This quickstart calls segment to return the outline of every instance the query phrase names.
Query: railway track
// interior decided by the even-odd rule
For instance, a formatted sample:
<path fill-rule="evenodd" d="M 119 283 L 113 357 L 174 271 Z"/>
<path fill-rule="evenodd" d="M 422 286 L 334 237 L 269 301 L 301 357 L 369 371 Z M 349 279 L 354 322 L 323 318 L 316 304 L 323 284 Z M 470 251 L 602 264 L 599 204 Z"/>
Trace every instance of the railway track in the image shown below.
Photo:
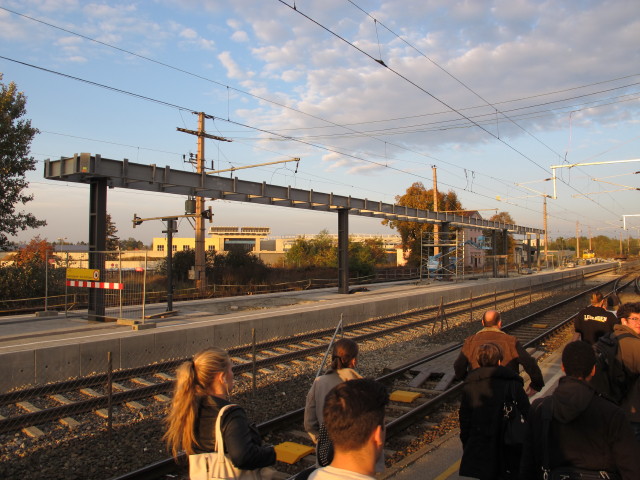
<path fill-rule="evenodd" d="M 114 408 L 127 408 L 135 411 L 144 408 L 144 401 L 168 402 L 166 395 L 172 390 L 173 371 L 185 358 L 152 365 L 106 372 L 107 373 L 0 394 L 0 434 L 22 429 L 25 434 L 35 436 L 47 434 L 47 430 L 55 427 L 47 424 L 51 422 L 60 422 L 67 426 L 75 426 L 86 419 L 85 414 L 95 414 L 109 422 L 113 415 Z M 425 308 L 417 311 L 364 321 L 344 327 L 343 334 L 359 342 L 418 329 L 430 329 L 431 333 L 473 319 L 473 313 L 491 308 L 506 310 L 534 302 L 546 297 L 552 292 L 568 288 L 566 283 L 579 284 L 590 277 L 576 274 L 536 288 L 532 287 L 500 293 L 494 292 L 478 297 Z M 288 338 L 248 345 L 228 350 L 234 362 L 234 374 L 255 377 L 257 373 L 269 373 L 272 368 L 284 368 L 292 362 L 299 362 L 324 353 L 334 330 L 321 330 Z M 75 419 L 82 415 L 83 420 Z"/>
<path fill-rule="evenodd" d="M 456 400 L 462 383 L 454 384 L 450 367 L 462 344 L 456 344 L 397 367 L 377 379 L 389 385 L 390 391 L 401 390 L 416 393 L 416 398 L 410 403 L 392 401 L 387 412 L 387 437 L 393 447 L 387 450 L 387 458 L 397 460 L 403 455 L 398 452 L 412 442 L 415 437 L 428 430 L 437 430 L 439 423 L 455 416 L 455 409 L 449 405 Z M 517 336 L 525 347 L 536 347 L 541 354 L 547 353 L 544 341 L 564 327 L 577 311 L 584 306 L 584 293 L 604 286 L 598 285 L 558 302 L 535 313 L 506 325 L 504 329 Z M 268 442 L 276 444 L 285 441 L 311 444 L 301 426 L 303 409 L 298 409 L 259 424 L 260 432 L 266 436 Z M 176 465 L 171 458 L 118 478 L 117 480 L 151 478 L 160 478 L 168 472 L 175 472 Z M 310 455 L 294 466 L 278 465 L 283 478 L 315 463 L 315 457 Z M 620 284 L 620 279 L 608 283 L 612 292 L 633 285 L 638 292 L 638 278 Z M 182 459 L 183 468 L 186 460 Z"/>

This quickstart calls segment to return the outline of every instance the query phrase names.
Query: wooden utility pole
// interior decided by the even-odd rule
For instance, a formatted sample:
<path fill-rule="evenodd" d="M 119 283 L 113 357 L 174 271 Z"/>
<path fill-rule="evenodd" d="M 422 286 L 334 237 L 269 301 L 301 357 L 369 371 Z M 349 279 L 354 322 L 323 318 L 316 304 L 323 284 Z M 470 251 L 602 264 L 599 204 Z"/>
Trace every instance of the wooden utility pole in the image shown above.
<path fill-rule="evenodd" d="M 437 174 L 437 168 L 434 164 L 432 167 L 433 181 L 433 212 L 439 212 L 438 199 Z M 433 231 L 434 233 L 433 237 L 434 239 L 434 255 L 438 255 L 440 251 L 439 247 L 437 246 L 439 243 L 439 223 L 434 223 Z"/>
<path fill-rule="evenodd" d="M 201 215 L 195 217 L 195 270 L 194 268 L 196 289 L 201 292 L 206 290 L 205 248 L 205 230 L 204 217 Z M 201 111 L 198 115 L 197 159 L 197 173 L 203 176 L 205 157 L 205 114 Z M 204 212 L 205 200 L 203 196 L 196 196 L 196 212 L 200 213 Z"/>
<path fill-rule="evenodd" d="M 548 253 L 548 239 L 547 216 L 547 198 L 546 194 L 543 198 L 543 218 L 544 240 L 544 246 L 545 260 L 545 264 L 546 264 Z"/>
<path fill-rule="evenodd" d="M 200 292 L 205 292 L 207 285 L 205 271 L 205 227 L 204 223 L 205 213 L 205 198 L 196 192 L 195 198 L 196 202 L 196 212 L 197 214 L 195 224 L 195 268 L 194 268 L 196 287 Z M 205 133 L 205 118 L 213 118 L 202 112 L 198 112 L 198 130 L 196 131 L 180 128 L 176 128 L 179 131 L 197 136 L 197 157 L 196 161 L 197 173 L 202 175 L 206 175 L 205 168 L 205 138 L 222 141 L 231 142 L 231 140 L 217 136 Z"/>

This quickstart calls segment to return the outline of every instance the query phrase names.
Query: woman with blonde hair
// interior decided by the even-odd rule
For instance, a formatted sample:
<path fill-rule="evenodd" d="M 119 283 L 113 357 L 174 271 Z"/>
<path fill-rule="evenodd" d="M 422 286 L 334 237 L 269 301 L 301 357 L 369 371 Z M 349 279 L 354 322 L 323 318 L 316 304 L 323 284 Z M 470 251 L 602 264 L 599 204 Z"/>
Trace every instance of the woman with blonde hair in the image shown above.
<path fill-rule="evenodd" d="M 219 411 L 229 403 L 229 397 L 233 387 L 234 380 L 231 361 L 227 352 L 219 348 L 214 347 L 199 352 L 179 366 L 177 370 L 172 404 L 166 422 L 168 428 L 163 438 L 175 458 L 182 449 L 187 455 L 215 452 L 215 426 Z M 273 446 L 263 445 L 259 432 L 254 425 L 249 423 L 246 413 L 240 406 L 235 405 L 226 410 L 221 421 L 221 429 L 225 452 L 236 468 L 247 470 L 253 470 L 275 464 L 276 456 Z"/>

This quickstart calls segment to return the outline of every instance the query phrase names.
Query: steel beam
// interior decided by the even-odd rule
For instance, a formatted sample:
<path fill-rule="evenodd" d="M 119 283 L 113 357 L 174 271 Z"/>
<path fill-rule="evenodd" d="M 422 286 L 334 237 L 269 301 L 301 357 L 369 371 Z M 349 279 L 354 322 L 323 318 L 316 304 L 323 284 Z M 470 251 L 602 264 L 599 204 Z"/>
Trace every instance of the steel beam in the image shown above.
<path fill-rule="evenodd" d="M 72 157 L 45 161 L 45 178 L 69 182 L 89 183 L 93 178 L 107 178 L 109 186 L 139 190 L 168 193 L 186 196 L 190 195 L 254 203 L 282 205 L 287 207 L 314 210 L 331 211 L 337 209 L 349 209 L 349 215 L 372 216 L 394 220 L 424 223 L 440 223 L 445 222 L 457 227 L 468 227 L 492 230 L 507 230 L 512 233 L 523 235 L 527 233 L 538 234 L 544 231 L 534 228 L 496 222 L 444 212 L 434 212 L 381 202 L 295 188 L 256 182 L 244 181 L 237 178 L 227 178 L 172 169 L 167 166 L 163 168 L 154 164 L 148 165 L 102 158 L 98 155 L 92 156 L 86 152 Z"/>

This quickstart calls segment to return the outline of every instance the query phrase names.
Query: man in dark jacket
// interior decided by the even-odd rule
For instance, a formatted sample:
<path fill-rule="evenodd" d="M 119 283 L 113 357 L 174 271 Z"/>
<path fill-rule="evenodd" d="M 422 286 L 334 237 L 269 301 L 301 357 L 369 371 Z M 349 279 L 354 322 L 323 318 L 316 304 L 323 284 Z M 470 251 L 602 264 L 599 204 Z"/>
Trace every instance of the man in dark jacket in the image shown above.
<path fill-rule="evenodd" d="M 608 300 L 604 298 L 601 292 L 597 291 L 591 294 L 590 301 L 591 305 L 585 308 L 578 313 L 574 319 L 574 326 L 575 332 L 573 340 L 583 340 L 591 345 L 595 344 L 600 337 L 613 331 L 614 325 L 620 323 L 615 315 L 604 308 Z"/>
<path fill-rule="evenodd" d="M 483 329 L 466 339 L 459 355 L 454 364 L 455 377 L 459 380 L 465 380 L 468 371 L 478 368 L 477 357 L 478 350 L 481 345 L 488 343 L 495 343 L 500 347 L 503 356 L 502 365 L 511 369 L 519 374 L 519 365 L 521 365 L 531 378 L 531 383 L 527 391 L 527 395 L 532 395 L 543 388 L 544 382 L 541 371 L 535 359 L 530 356 L 520 343 L 517 338 L 502 331 L 500 313 L 495 310 L 489 310 L 483 315 L 482 320 Z"/>
<path fill-rule="evenodd" d="M 465 379 L 459 412 L 460 436 L 463 446 L 463 453 L 459 470 L 461 476 L 492 480 L 516 478 L 519 468 L 521 445 L 505 445 L 503 438 L 503 426 L 504 406 L 507 398 L 516 403 L 520 414 L 526 419 L 529 408 L 529 400 L 523 388 L 523 379 L 511 369 L 501 366 L 502 353 L 497 345 L 490 343 L 479 347 L 477 360 L 480 367 L 472 371 Z"/>
<path fill-rule="evenodd" d="M 633 374 L 640 375 L 640 302 L 634 303 L 626 303 L 621 306 L 618 311 L 618 318 L 620 318 L 621 324 L 614 327 L 614 334 L 619 340 L 619 351 L 620 359 L 627 369 Z M 640 443 L 640 377 L 636 377 L 620 405 L 627 415 L 636 437 Z"/>
<path fill-rule="evenodd" d="M 640 469 L 640 446 L 637 442 L 622 410 L 614 404 L 596 394 L 587 381 L 595 372 L 595 354 L 593 348 L 585 342 L 578 341 L 567 344 L 562 355 L 562 368 L 566 376 L 560 379 L 558 386 L 551 396 L 536 400 L 529 411 L 528 430 L 523 449 L 520 474 L 522 479 L 542 479 L 543 467 L 555 472 L 582 469 L 594 472 L 617 472 L 623 480 L 637 480 Z"/>

